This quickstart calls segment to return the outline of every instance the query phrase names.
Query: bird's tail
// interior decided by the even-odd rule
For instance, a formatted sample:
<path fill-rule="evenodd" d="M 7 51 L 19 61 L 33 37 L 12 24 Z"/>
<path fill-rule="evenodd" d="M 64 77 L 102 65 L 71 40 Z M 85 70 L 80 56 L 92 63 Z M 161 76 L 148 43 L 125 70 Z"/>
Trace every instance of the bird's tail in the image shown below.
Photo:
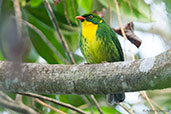
<path fill-rule="evenodd" d="M 108 94 L 107 97 L 107 101 L 112 105 L 116 103 L 119 103 L 124 101 L 125 97 L 125 93 L 119 93 L 115 94 Z"/>

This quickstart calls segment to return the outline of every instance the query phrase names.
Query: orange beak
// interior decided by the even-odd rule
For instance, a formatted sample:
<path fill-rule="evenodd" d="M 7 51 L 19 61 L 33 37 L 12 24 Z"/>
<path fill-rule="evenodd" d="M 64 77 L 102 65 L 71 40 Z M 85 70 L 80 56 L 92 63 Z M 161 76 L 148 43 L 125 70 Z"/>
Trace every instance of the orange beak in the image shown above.
<path fill-rule="evenodd" d="M 80 21 L 86 19 L 84 17 L 80 16 L 76 16 L 76 19 L 79 19 Z"/>

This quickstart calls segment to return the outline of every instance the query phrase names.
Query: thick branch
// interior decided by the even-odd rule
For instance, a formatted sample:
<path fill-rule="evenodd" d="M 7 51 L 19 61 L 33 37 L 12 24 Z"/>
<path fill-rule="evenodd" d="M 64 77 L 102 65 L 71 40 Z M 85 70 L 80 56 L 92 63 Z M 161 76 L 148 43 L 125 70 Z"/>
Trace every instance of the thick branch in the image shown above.
<path fill-rule="evenodd" d="M 119 62 L 111 63 L 96 64 L 74 65 L 59 65 L 39 64 L 29 63 L 25 64 L 21 64 L 21 71 L 16 71 L 13 63 L 9 62 L 0 62 L 0 89 L 4 91 L 15 92 L 31 92 L 47 94 L 57 94 L 61 93 L 70 94 L 105 94 L 121 92 L 130 92 L 144 90 L 162 89 L 171 87 L 171 61 L 170 63 L 171 57 L 171 49 L 155 57 L 134 61 Z"/>

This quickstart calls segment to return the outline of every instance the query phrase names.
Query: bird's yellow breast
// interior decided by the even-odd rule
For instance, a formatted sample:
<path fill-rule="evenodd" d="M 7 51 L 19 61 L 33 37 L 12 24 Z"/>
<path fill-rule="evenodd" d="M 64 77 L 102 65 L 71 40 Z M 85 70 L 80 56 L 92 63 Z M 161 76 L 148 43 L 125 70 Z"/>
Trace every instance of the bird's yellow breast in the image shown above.
<path fill-rule="evenodd" d="M 103 59 L 101 55 L 102 53 L 102 42 L 101 40 L 97 38 L 96 33 L 98 28 L 98 24 L 94 24 L 91 22 L 87 22 L 89 21 L 84 20 L 84 22 L 82 22 L 82 37 L 83 35 L 82 40 L 82 50 L 83 54 L 87 61 L 87 62 L 92 63 L 100 63 L 102 60 Z M 85 41 L 84 39 L 86 39 L 86 43 Z"/>
<path fill-rule="evenodd" d="M 96 41 L 96 33 L 98 26 L 98 25 L 91 22 L 89 22 L 85 20 L 82 22 L 82 34 L 85 39 L 86 37 L 86 39 L 90 45 L 95 43 Z"/>

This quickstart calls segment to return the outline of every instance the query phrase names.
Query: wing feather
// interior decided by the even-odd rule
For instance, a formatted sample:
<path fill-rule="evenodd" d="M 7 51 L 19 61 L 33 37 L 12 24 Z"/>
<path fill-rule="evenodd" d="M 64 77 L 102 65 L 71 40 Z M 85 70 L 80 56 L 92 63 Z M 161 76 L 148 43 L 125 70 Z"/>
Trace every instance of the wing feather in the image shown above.
<path fill-rule="evenodd" d="M 110 41 L 114 43 L 113 49 L 114 47 L 115 49 L 114 50 L 118 52 L 120 57 L 120 61 L 124 61 L 124 56 L 121 45 L 116 34 L 112 29 L 112 28 L 105 23 L 101 23 L 97 26 L 99 26 L 97 32 L 98 38 L 103 38 L 101 39 L 105 42 L 110 42 Z"/>

